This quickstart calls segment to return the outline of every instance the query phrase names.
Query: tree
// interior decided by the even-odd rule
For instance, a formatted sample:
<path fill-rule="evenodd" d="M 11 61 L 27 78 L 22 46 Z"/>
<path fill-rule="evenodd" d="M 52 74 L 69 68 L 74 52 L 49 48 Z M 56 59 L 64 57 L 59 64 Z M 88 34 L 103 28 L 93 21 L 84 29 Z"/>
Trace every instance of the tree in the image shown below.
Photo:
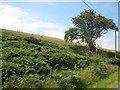
<path fill-rule="evenodd" d="M 77 30 L 78 32 L 77 28 L 69 28 L 69 30 L 65 31 L 65 35 L 64 38 L 66 41 L 70 41 L 72 44 L 72 42 L 75 38 L 76 40 L 78 36 L 78 34 Z"/>
<path fill-rule="evenodd" d="M 98 15 L 97 15 L 95 11 L 91 9 L 87 10 L 86 10 L 80 13 L 81 14 L 77 16 L 73 18 L 72 17 L 72 21 L 75 26 L 76 29 L 77 27 L 77 30 L 76 31 L 80 33 L 78 35 L 79 39 L 80 39 L 87 44 L 88 48 L 89 51 L 94 52 L 95 52 L 95 49 L 96 39 L 100 38 L 102 36 L 107 33 L 109 29 L 118 31 L 118 29 L 116 25 L 115 24 L 112 19 L 105 18 L 104 16 Z"/>

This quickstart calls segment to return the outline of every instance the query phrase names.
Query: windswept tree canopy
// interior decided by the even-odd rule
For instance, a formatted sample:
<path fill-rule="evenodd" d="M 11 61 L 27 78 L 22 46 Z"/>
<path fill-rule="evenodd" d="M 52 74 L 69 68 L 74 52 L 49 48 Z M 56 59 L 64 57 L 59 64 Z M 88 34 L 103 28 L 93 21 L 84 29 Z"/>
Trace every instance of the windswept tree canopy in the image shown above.
<path fill-rule="evenodd" d="M 69 30 L 65 31 L 65 35 L 64 38 L 66 41 L 70 41 L 71 42 L 75 39 L 77 39 L 78 35 L 78 34 L 77 30 L 78 32 L 77 28 L 69 28 Z"/>
<path fill-rule="evenodd" d="M 73 18 L 72 17 L 72 21 L 75 26 L 76 30 L 77 28 L 76 32 L 79 32 L 79 34 L 77 34 L 79 38 L 80 39 L 87 44 L 87 45 L 89 49 L 89 50 L 93 52 L 95 48 L 95 43 L 96 39 L 100 38 L 100 37 L 108 32 L 108 29 L 114 30 L 118 31 L 118 29 L 116 25 L 115 24 L 112 19 L 109 19 L 103 16 L 99 15 L 97 15 L 95 11 L 91 9 L 87 10 L 86 10 L 80 13 L 81 14 L 77 16 Z M 67 31 L 66 30 L 65 35 L 67 34 L 66 32 L 68 32 L 70 31 Z M 70 37 L 71 39 L 70 35 L 72 34 L 69 35 L 66 37 Z M 75 37 L 77 36 L 73 36 Z M 76 34 L 73 34 L 74 35 Z M 73 38 L 72 39 L 73 41 Z"/>

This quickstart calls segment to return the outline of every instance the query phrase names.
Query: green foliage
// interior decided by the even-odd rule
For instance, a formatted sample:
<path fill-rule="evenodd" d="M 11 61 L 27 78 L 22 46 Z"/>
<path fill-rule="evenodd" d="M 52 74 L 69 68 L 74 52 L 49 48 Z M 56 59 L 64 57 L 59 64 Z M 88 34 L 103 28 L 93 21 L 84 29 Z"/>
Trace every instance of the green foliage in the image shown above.
<path fill-rule="evenodd" d="M 118 67 L 110 64 L 108 64 L 104 62 L 101 62 L 97 64 L 91 64 L 93 65 L 89 67 L 94 75 L 96 75 L 101 78 L 101 79 L 106 77 L 108 75 L 118 70 Z"/>
<path fill-rule="evenodd" d="M 72 17 L 72 21 L 75 26 L 76 29 L 74 30 L 74 29 L 71 30 L 70 28 L 70 30 L 65 32 L 65 39 L 66 41 L 66 37 L 69 41 L 68 37 L 70 37 L 71 40 L 77 39 L 76 38 L 72 38 L 74 37 L 78 37 L 77 38 L 78 39 L 83 40 L 81 41 L 86 43 L 88 47 L 88 51 L 93 52 L 91 53 L 95 52 L 96 40 L 97 39 L 99 38 L 106 33 L 108 33 L 106 32 L 110 29 L 118 31 L 118 27 L 115 24 L 112 19 L 105 18 L 104 16 L 98 15 L 97 15 L 95 11 L 91 9 L 87 10 L 86 10 L 80 13 L 81 14 L 77 16 L 73 18 Z M 73 30 L 75 31 L 71 32 Z M 78 34 L 73 34 L 76 33 Z M 71 34 L 68 34 L 69 33 Z"/>
<path fill-rule="evenodd" d="M 37 89 L 37 88 L 45 90 L 43 89 L 47 88 L 54 88 L 52 89 L 56 88 L 60 88 L 58 82 L 57 84 L 56 80 L 47 78 L 44 78 L 44 77 L 37 74 L 30 74 L 29 76 L 25 76 L 21 78 L 16 76 L 12 76 L 11 78 L 7 79 L 6 83 L 5 83 L 3 88 L 32 88 Z"/>
<path fill-rule="evenodd" d="M 103 57 L 105 57 L 110 58 L 115 57 L 115 53 L 112 51 L 110 51 L 102 49 L 97 49 L 97 53 Z"/>
<path fill-rule="evenodd" d="M 79 60 L 77 63 L 77 67 L 80 68 L 84 69 L 85 68 L 92 64 L 92 61 L 88 60 Z"/>
<path fill-rule="evenodd" d="M 106 78 L 99 81 L 91 85 L 89 85 L 87 86 L 88 90 L 90 88 L 117 88 L 119 84 L 118 79 L 118 71 L 114 72 L 116 73 L 113 73 Z"/>
<path fill-rule="evenodd" d="M 47 78 L 45 80 L 41 80 L 41 86 L 44 90 L 44 88 L 48 88 L 48 89 L 52 88 L 53 90 L 57 88 L 57 89 L 60 88 L 61 88 L 59 84 L 56 80 L 52 78 L 53 79 Z"/>
<path fill-rule="evenodd" d="M 40 42 L 35 38 L 31 37 L 27 37 L 23 39 L 25 40 L 29 43 L 38 44 Z"/>
<path fill-rule="evenodd" d="M 82 55 L 86 55 L 86 47 L 81 45 L 68 45 L 68 46 L 74 53 Z"/>
<path fill-rule="evenodd" d="M 69 28 L 69 30 L 67 31 L 65 31 L 65 35 L 64 38 L 66 41 L 70 41 L 71 42 L 75 39 L 77 39 L 78 31 L 77 33 L 77 28 Z"/>
<path fill-rule="evenodd" d="M 101 63 L 93 66 L 95 67 L 91 69 L 93 69 L 93 73 L 96 75 L 97 75 L 101 78 L 102 78 L 106 77 L 108 73 L 106 71 L 106 64 L 103 62 Z"/>
<path fill-rule="evenodd" d="M 37 88 L 35 87 L 40 88 L 41 88 L 41 82 L 40 81 L 42 80 L 39 80 L 43 77 L 37 74 L 33 75 L 33 74 L 28 75 L 30 76 L 25 76 L 21 78 L 17 76 L 15 76 L 15 75 L 10 78 L 8 78 L 3 88 Z"/>
<path fill-rule="evenodd" d="M 61 79 L 59 83 L 62 88 L 66 90 L 66 89 L 69 90 L 71 87 L 71 89 L 75 89 L 79 88 L 79 89 L 84 87 L 84 85 L 83 81 L 79 78 L 75 76 L 73 76 L 64 78 L 62 80 Z"/>
<path fill-rule="evenodd" d="M 108 58 L 97 55 L 92 57 L 82 56 L 85 55 L 84 49 L 87 47 L 76 45 L 73 42 L 68 48 L 68 43 L 64 43 L 59 40 L 54 42 L 54 39 L 50 40 L 48 37 L 49 41 L 45 38 L 34 35 L 27 34 L 4 30 L 3 33 L 3 40 L 2 44 L 3 48 L 2 59 L 2 77 L 3 87 L 8 88 L 16 87 L 21 88 L 19 87 L 28 88 L 28 87 L 35 88 L 62 88 L 67 89 L 71 88 L 75 89 L 83 87 L 86 85 L 91 84 L 96 82 L 102 78 L 105 78 L 107 75 L 112 73 L 117 70 L 117 66 L 113 66 L 112 64 L 120 65 L 119 62 L 119 58 L 116 59 L 112 58 Z M 109 56 L 109 50 L 107 55 L 106 53 L 107 51 L 103 53 L 107 56 L 113 57 L 111 53 Z M 52 78 L 48 78 L 50 77 L 50 70 L 52 66 Z M 75 63 L 77 68 L 75 72 L 75 70 Z"/>
<path fill-rule="evenodd" d="M 58 72 L 60 71 L 55 71 L 53 74 L 53 78 L 56 79 L 57 82 L 59 83 L 60 87 L 66 90 L 66 89 L 69 90 L 71 87 L 71 89 L 75 89 L 79 88 L 79 89 L 84 87 L 84 85 L 85 85 L 83 80 L 78 76 L 80 75 L 76 75 L 74 71 L 70 70 L 63 70 L 65 71 L 61 70 L 63 71 Z"/>
<path fill-rule="evenodd" d="M 50 60 L 50 64 L 52 67 L 60 70 L 61 69 L 65 70 L 68 69 L 74 69 L 74 66 L 77 61 L 76 58 L 77 57 L 73 54 L 66 53 L 64 52 L 59 52 L 61 53 L 56 53 L 51 56 L 49 62 Z"/>
<path fill-rule="evenodd" d="M 120 58 L 112 58 L 109 63 L 117 65 L 120 67 Z"/>

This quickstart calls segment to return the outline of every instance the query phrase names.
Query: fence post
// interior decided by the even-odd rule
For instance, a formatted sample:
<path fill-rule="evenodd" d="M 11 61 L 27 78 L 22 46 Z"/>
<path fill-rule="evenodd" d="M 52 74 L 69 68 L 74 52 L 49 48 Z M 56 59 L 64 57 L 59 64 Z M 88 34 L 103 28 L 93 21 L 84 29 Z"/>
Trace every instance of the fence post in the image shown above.
<path fill-rule="evenodd" d="M 75 72 L 77 69 L 77 65 L 75 63 L 74 69 L 75 67 Z"/>
<path fill-rule="evenodd" d="M 50 69 L 50 79 L 52 76 L 52 66 Z"/>

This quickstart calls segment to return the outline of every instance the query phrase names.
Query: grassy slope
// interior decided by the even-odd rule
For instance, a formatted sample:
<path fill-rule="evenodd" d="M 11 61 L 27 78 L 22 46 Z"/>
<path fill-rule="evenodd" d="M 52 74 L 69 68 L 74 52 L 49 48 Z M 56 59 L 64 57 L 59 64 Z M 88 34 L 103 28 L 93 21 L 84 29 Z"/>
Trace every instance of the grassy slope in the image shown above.
<path fill-rule="evenodd" d="M 118 72 L 116 72 L 110 75 L 106 78 L 92 85 L 88 86 L 88 88 L 118 88 Z"/>
<path fill-rule="evenodd" d="M 19 32 L 8 30 L 4 30 L 1 32 L 6 33 L 8 33 L 12 35 L 12 34 L 17 36 L 18 35 L 22 37 L 26 37 L 31 36 L 38 39 L 47 40 L 51 42 L 59 44 L 67 48 L 67 44 L 69 44 L 64 41 L 64 40 L 56 38 L 46 36 L 42 36 L 40 35 L 27 33 L 23 32 Z"/>
<path fill-rule="evenodd" d="M 45 40 L 58 44 L 62 47 L 67 48 L 65 49 L 73 53 L 73 50 L 69 47 L 67 47 L 71 44 L 69 43 L 68 43 L 63 40 L 55 38 L 47 37 L 48 36 L 43 36 L 32 34 L 20 32 L 18 32 L 7 30 L 3 30 L 3 33 L 6 33 L 12 36 L 16 35 L 17 36 L 18 35 L 22 37 L 26 37 L 30 36 L 34 37 L 38 39 Z M 105 82 L 110 85 L 111 87 L 110 83 L 109 78 L 108 76 L 108 80 L 107 81 L 109 82 L 107 82 L 104 80 L 98 83 L 101 83 Z M 116 80 L 114 79 L 113 78 L 116 74 L 116 73 L 110 76 L 110 78 L 112 78 L 112 80 Z M 79 51 L 82 50 L 78 48 L 82 46 L 81 45 L 77 45 L 79 46 L 77 49 L 77 51 Z M 72 43 L 71 47 L 72 46 L 73 48 L 76 44 L 77 43 Z M 112 52 L 114 51 L 106 50 Z M 79 53 L 80 52 L 78 52 L 78 53 Z M 117 79 L 117 78 L 116 77 L 116 79 Z M 115 81 L 115 83 L 116 83 L 116 82 Z M 105 84 L 103 84 L 103 85 L 104 85 Z M 101 84 L 101 85 L 102 85 L 102 84 Z"/>
<path fill-rule="evenodd" d="M 68 42 L 65 42 L 64 40 L 56 38 L 45 36 L 42 35 L 41 37 L 41 35 L 33 34 L 23 32 L 19 32 L 8 30 L 3 30 L 5 29 L 1 30 L 0 29 L 0 34 L 2 30 L 4 33 L 8 33 L 12 35 L 16 35 L 17 36 L 18 35 L 22 37 L 26 37 L 31 36 L 38 39 L 45 40 L 58 44 L 61 46 L 65 48 L 69 51 L 73 53 L 74 51 L 76 53 L 77 51 L 77 54 L 81 54 L 82 49 L 83 51 L 84 52 L 83 48 L 84 49 L 86 49 L 86 47 L 84 45 L 80 44 L 79 45 L 76 43 L 72 43 L 72 44 Z M 103 48 L 98 48 L 101 50 L 107 52 L 114 53 L 114 50 L 105 49 Z"/>

